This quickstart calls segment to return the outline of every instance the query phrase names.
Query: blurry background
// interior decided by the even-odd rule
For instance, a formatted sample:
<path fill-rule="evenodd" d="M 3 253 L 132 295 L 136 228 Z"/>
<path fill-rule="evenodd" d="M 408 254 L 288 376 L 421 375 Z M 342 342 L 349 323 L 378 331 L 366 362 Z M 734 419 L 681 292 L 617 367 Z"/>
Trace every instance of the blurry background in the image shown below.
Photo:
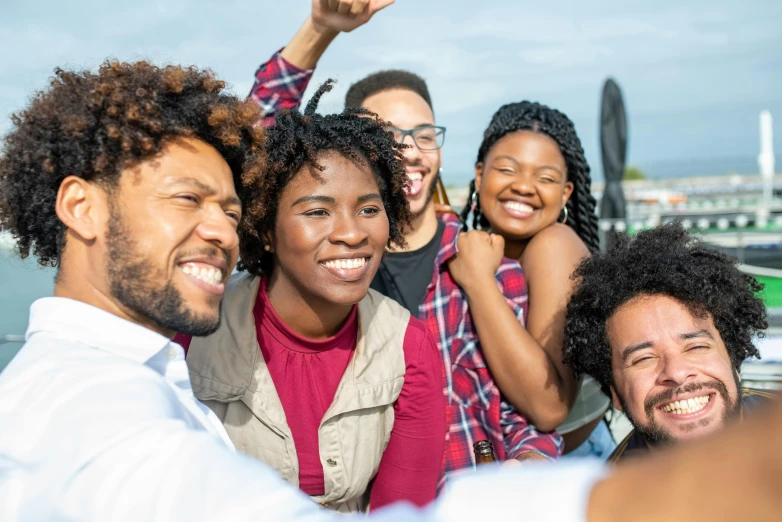
<path fill-rule="evenodd" d="M 774 195 L 758 220 L 762 191 L 757 159 L 760 150 L 759 113 L 765 109 L 782 120 L 782 3 L 764 0 L 726 1 L 654 2 L 631 0 L 556 0 L 540 3 L 500 0 L 481 2 L 462 0 L 398 0 L 364 27 L 336 39 L 320 63 L 312 87 L 331 76 L 339 81 L 336 91 L 324 99 L 322 111 L 341 109 L 345 91 L 352 82 L 378 69 L 403 68 L 421 74 L 430 84 L 438 123 L 448 127 L 443 156 L 444 180 L 454 205 L 462 204 L 483 130 L 494 112 L 502 103 L 531 98 L 564 111 L 575 123 L 593 171 L 595 196 L 601 197 L 603 185 L 599 137 L 599 103 L 603 83 L 609 75 L 618 82 L 625 100 L 628 123 L 627 175 L 636 180 L 622 184 L 627 200 L 627 218 L 602 221 L 603 230 L 638 230 L 676 216 L 706 230 L 711 241 L 764 271 L 770 289 L 766 298 L 772 306 L 782 305 L 781 265 L 782 203 Z M 10 130 L 9 114 L 22 108 L 37 89 L 45 87 L 54 67 L 94 69 L 105 58 L 193 64 L 215 70 L 239 96 L 248 94 L 256 67 L 287 42 L 310 11 L 310 0 L 241 0 L 218 2 L 202 0 L 138 0 L 134 2 L 40 1 L 4 0 L 0 5 L 0 135 Z M 33 261 L 12 261 L 10 239 L 0 236 L 0 335 L 25 333 L 28 306 L 35 298 L 51 293 L 53 271 L 38 269 Z M 0 344 L 0 369 L 11 356 L 19 343 Z M 782 150 L 782 130 L 770 141 L 776 150 Z"/>

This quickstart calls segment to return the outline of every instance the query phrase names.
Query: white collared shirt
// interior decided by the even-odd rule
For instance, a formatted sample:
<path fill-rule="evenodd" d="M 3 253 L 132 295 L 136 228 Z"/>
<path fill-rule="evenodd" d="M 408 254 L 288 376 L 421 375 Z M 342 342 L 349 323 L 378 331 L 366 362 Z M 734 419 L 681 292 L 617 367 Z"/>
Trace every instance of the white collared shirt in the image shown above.
<path fill-rule="evenodd" d="M 324 510 L 261 463 L 236 453 L 218 418 L 193 396 L 182 348 L 161 335 L 89 305 L 65 298 L 44 298 L 33 303 L 25 345 L 0 376 L 0 521 L 162 521 L 166 522 L 241 521 L 345 520 Z M 492 506 L 510 519 L 530 514 L 529 505 L 519 511 L 517 488 L 539 480 L 524 472 L 504 476 L 502 480 L 464 480 L 459 487 L 473 491 L 475 499 L 496 498 L 508 501 L 507 506 Z M 435 508 L 419 512 L 403 506 L 380 511 L 380 520 L 460 520 L 469 509 L 462 492 L 448 497 Z M 581 470 L 577 495 L 574 490 L 571 513 L 580 515 L 560 520 L 582 520 L 589 487 L 601 472 Z M 562 507 L 565 494 L 557 487 L 556 496 Z"/>

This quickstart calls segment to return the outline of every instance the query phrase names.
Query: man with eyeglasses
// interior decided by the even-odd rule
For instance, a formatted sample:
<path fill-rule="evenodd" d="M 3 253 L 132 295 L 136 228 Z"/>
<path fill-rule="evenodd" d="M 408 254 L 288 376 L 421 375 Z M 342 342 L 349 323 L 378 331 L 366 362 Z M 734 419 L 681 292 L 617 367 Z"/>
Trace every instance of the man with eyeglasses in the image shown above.
<path fill-rule="evenodd" d="M 438 344 L 443 360 L 444 393 L 447 398 L 448 433 L 443 468 L 445 474 L 474 466 L 473 442 L 483 439 L 491 440 L 498 460 L 555 459 L 562 453 L 561 437 L 555 433 L 540 433 L 503 397 L 488 370 L 470 314 L 466 296 L 450 276 L 447 263 L 457 254 L 456 242 L 462 224 L 450 214 L 437 215 L 433 200 L 441 165 L 441 151 L 445 136 L 445 128 L 436 124 L 430 95 L 424 80 L 411 72 L 392 70 L 374 73 L 352 85 L 346 95 L 346 107 L 365 107 L 385 120 L 398 141 L 409 146 L 403 152 L 409 183 L 407 195 L 414 218 L 411 229 L 406 231 L 407 248 L 387 251 L 371 287 L 396 300 L 429 326 Z M 311 14 L 287 46 L 260 67 L 250 96 L 262 106 L 266 114 L 266 125 L 272 125 L 276 111 L 298 106 L 319 58 L 340 32 L 349 32 L 366 23 L 378 11 L 391 4 L 394 0 L 313 0 Z M 497 282 L 520 322 L 525 319 L 527 295 L 523 274 L 517 263 L 504 258 L 497 271 Z"/>

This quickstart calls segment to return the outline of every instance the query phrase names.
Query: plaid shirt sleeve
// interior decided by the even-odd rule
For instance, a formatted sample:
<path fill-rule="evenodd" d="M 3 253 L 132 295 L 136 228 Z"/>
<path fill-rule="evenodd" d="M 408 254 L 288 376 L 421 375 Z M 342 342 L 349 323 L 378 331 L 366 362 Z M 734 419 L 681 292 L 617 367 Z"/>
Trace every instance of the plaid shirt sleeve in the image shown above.
<path fill-rule="evenodd" d="M 275 117 L 277 112 L 283 109 L 297 108 L 300 104 L 304 93 L 315 69 L 301 69 L 285 60 L 281 55 L 282 49 L 277 52 L 266 62 L 259 67 L 255 74 L 255 82 L 248 97 L 260 105 L 264 112 L 264 126 L 270 126 L 275 124 Z"/>
<path fill-rule="evenodd" d="M 504 258 L 495 276 L 500 291 L 503 295 L 507 303 L 522 326 L 524 326 L 527 313 L 527 308 L 528 298 L 524 273 L 518 262 Z"/>
<path fill-rule="evenodd" d="M 533 452 L 541 455 L 549 460 L 554 460 L 561 456 L 563 449 L 563 441 L 561 436 L 555 432 L 544 433 L 540 432 L 516 411 L 517 410 L 504 399 L 501 404 L 500 422 L 503 432 L 508 459 L 515 458 L 524 453 Z"/>
<path fill-rule="evenodd" d="M 502 400 L 500 408 L 500 424 L 502 428 L 508 458 L 517 458 L 521 453 L 532 452 L 537 453 L 551 460 L 558 458 L 562 454 L 563 446 L 563 439 L 557 432 L 541 433 L 531 424 L 507 401 Z M 527 312 L 527 292 L 523 271 L 518 263 L 509 259 L 504 259 L 496 275 L 499 287 L 512 311 L 523 326 Z"/>

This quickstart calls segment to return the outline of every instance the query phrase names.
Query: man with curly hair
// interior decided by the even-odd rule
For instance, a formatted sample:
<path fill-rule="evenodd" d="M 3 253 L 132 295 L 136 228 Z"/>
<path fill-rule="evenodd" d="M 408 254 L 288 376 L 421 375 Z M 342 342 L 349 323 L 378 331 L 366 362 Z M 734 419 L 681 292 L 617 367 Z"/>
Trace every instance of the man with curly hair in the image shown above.
<path fill-rule="evenodd" d="M 754 278 L 738 270 L 735 260 L 705 246 L 686 232 L 680 224 L 674 223 L 639 233 L 634 239 L 623 237 L 612 251 L 596 255 L 583 261 L 573 275 L 581 280 L 567 308 L 565 362 L 578 374 L 588 374 L 599 382 L 604 392 L 612 397 L 614 406 L 626 414 L 634 429 L 609 458 L 613 462 L 650 448 L 699 437 L 717 431 L 771 394 L 741 387 L 739 370 L 744 359 L 760 355 L 751 340 L 767 328 L 765 306 L 756 294 L 763 288 Z"/>
<path fill-rule="evenodd" d="M 0 520 L 244 520 L 248 517 L 282 520 L 317 514 L 319 508 L 282 481 L 273 471 L 249 459 L 237 457 L 220 420 L 193 396 L 182 348 L 170 341 L 175 331 L 204 336 L 218 329 L 224 284 L 239 256 L 238 229 L 247 197 L 241 178 L 253 179 L 264 166 L 264 130 L 253 126 L 260 114 L 256 106 L 222 92 L 223 84 L 211 72 L 175 66 L 159 68 L 145 62 L 129 63 L 105 62 L 96 73 L 57 70 L 49 88 L 37 94 L 28 108 L 15 115 L 0 158 L 0 228 L 13 234 L 22 258 L 34 254 L 42 265 L 57 267 L 54 295 L 32 304 L 25 345 L 0 376 L 0 425 Z M 241 501 L 238 517 L 228 505 Z"/>

